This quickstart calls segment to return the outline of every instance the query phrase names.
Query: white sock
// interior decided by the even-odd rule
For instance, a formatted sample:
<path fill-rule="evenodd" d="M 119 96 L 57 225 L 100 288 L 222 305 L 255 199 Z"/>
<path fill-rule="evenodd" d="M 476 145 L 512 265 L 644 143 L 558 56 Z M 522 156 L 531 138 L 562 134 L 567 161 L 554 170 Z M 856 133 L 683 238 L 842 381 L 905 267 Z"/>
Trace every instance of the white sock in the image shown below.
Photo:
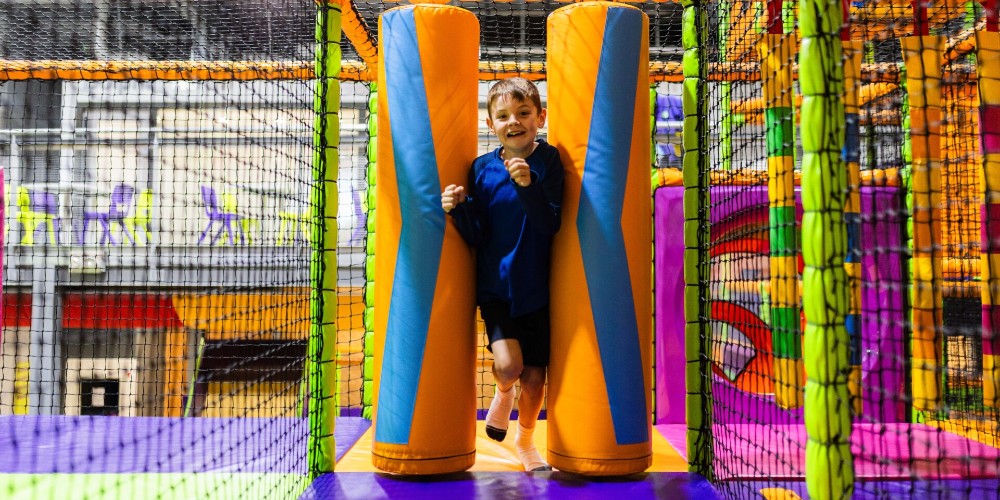
<path fill-rule="evenodd" d="M 542 468 L 547 468 L 548 465 L 537 450 L 533 442 L 533 438 L 534 428 L 526 428 L 518 421 L 515 443 L 515 449 L 520 460 L 526 471 L 533 471 Z"/>
<path fill-rule="evenodd" d="M 498 386 L 495 389 L 495 394 L 485 420 L 487 426 L 506 432 L 508 427 L 515 394 L 514 386 L 513 385 L 505 392 L 500 390 Z M 500 440 L 504 439 L 501 436 Z"/>

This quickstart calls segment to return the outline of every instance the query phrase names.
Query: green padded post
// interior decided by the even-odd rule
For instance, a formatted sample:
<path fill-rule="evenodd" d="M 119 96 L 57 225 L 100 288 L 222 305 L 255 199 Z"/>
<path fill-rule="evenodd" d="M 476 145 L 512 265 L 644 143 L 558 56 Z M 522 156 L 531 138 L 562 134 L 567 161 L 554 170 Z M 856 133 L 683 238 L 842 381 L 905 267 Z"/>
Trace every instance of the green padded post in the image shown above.
<path fill-rule="evenodd" d="M 686 400 L 687 432 L 689 470 L 702 475 L 711 481 L 714 477 L 713 436 L 711 430 L 712 409 L 711 388 L 709 309 L 708 226 L 709 184 L 707 148 L 707 132 L 706 87 L 708 67 L 703 55 L 707 30 L 704 4 L 699 0 L 682 0 L 682 20 L 683 68 L 682 100 L 684 113 L 683 136 L 683 156 L 685 248 L 684 262 L 685 310 Z"/>
<path fill-rule="evenodd" d="M 731 170 L 732 156 L 732 138 L 734 121 L 731 108 L 732 82 L 725 81 L 720 84 L 721 100 L 720 104 L 721 110 L 721 126 L 719 134 L 720 150 L 720 156 L 722 164 L 722 170 Z M 732 6 L 732 0 L 723 0 L 718 3 L 719 15 L 719 31 L 720 35 L 719 48 L 719 62 L 726 62 L 731 24 L 730 13 Z"/>
<path fill-rule="evenodd" d="M 806 464 L 806 486 L 810 497 L 819 500 L 852 498 L 855 481 L 853 459 L 850 448 L 851 408 L 846 374 L 849 369 L 849 340 L 845 325 L 848 308 L 848 279 L 844 264 L 848 245 L 844 217 L 847 188 L 847 171 L 842 156 L 845 133 L 842 45 L 839 34 L 843 22 L 841 0 L 799 0 L 800 25 L 799 80 L 802 96 L 801 118 L 802 164 L 802 254 L 805 265 L 802 282 L 804 312 L 807 320 L 803 353 L 807 378 L 805 390 Z"/>
<path fill-rule="evenodd" d="M 337 310 L 337 234 L 339 134 L 340 83 L 338 79 L 341 67 L 341 4 L 336 0 L 328 0 L 318 4 L 316 28 L 317 55 L 315 71 L 316 89 L 314 104 L 315 122 L 313 169 L 314 187 L 312 195 L 311 232 L 312 252 L 310 262 L 310 300 L 311 324 L 308 345 L 309 388 L 308 409 L 309 426 L 308 459 L 310 479 L 334 470 L 336 452 L 334 430 L 337 407 L 336 318 Z"/>
<path fill-rule="evenodd" d="M 371 420 L 373 416 L 372 400 L 373 382 L 374 322 L 374 278 L 375 216 L 375 202 L 377 143 L 377 113 L 378 91 L 376 82 L 371 82 L 370 87 L 370 93 L 368 103 L 368 117 L 367 190 L 366 197 L 367 201 L 366 256 L 365 268 L 366 282 L 364 297 L 365 306 L 364 323 L 365 332 L 364 339 L 364 354 L 362 400 L 362 417 Z"/>
<path fill-rule="evenodd" d="M 655 179 L 656 171 L 658 164 L 657 159 L 656 136 L 656 123 L 657 119 L 656 104 L 657 97 L 656 84 L 652 83 L 650 86 L 650 91 L 649 95 L 650 99 L 650 143 L 651 153 L 650 157 L 652 173 Z M 655 181 L 653 184 L 654 190 L 656 186 Z"/>
<path fill-rule="evenodd" d="M 901 148 L 901 158 L 903 165 L 900 171 L 900 188 L 903 192 L 904 204 L 907 214 L 913 214 L 913 201 L 911 180 L 912 150 L 911 123 L 906 70 L 905 65 L 900 69 L 899 86 L 902 93 L 901 114 L 901 127 L 903 131 L 903 140 Z M 904 286 L 906 290 L 912 289 L 912 261 L 907 256 L 912 255 L 913 245 L 913 218 L 907 215 L 903 229 L 904 258 L 903 271 Z M 909 411 L 906 413 L 912 423 L 922 423 L 924 419 L 923 413 L 915 409 L 912 403 L 912 398 L 904 398 L 904 403 Z M 902 297 L 902 310 L 905 318 L 912 318 L 912 311 L 910 293 L 904 293 Z M 912 360 L 910 356 L 911 348 L 909 342 L 904 342 L 904 367 L 905 373 L 910 373 L 912 366 Z M 906 377 L 906 386 L 904 391 L 907 395 L 912 393 L 912 385 L 910 377 Z M 905 325 L 905 336 L 909 336 L 911 329 L 910 325 Z"/>

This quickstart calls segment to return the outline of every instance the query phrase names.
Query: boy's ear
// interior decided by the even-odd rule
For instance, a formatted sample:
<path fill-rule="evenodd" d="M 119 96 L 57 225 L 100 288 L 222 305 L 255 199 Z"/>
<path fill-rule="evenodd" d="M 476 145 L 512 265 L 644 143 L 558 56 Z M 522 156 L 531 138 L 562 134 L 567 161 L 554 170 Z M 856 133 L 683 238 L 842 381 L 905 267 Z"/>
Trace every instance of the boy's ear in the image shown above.
<path fill-rule="evenodd" d="M 486 120 L 487 125 L 491 133 L 496 134 L 492 120 L 490 117 L 487 117 Z"/>
<path fill-rule="evenodd" d="M 547 111 L 546 108 L 542 108 L 539 112 L 539 116 L 538 123 L 539 127 L 543 127 L 545 124 L 546 119 L 547 115 Z"/>

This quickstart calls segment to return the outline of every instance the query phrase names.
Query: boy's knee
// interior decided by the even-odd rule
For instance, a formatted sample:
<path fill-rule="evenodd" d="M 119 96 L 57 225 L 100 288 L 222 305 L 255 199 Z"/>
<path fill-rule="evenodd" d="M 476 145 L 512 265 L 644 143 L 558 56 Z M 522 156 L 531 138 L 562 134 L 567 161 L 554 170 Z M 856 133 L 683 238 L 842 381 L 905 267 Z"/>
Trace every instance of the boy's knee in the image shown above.
<path fill-rule="evenodd" d="M 523 391 L 527 391 L 535 393 L 539 393 L 543 391 L 545 382 L 545 373 L 544 369 L 540 370 L 536 368 L 528 368 L 523 370 L 520 376 L 520 384 Z"/>
<path fill-rule="evenodd" d="M 493 372 L 495 376 L 505 381 L 513 381 L 518 379 L 521 375 L 523 368 L 523 364 L 519 362 L 511 360 L 494 360 Z"/>

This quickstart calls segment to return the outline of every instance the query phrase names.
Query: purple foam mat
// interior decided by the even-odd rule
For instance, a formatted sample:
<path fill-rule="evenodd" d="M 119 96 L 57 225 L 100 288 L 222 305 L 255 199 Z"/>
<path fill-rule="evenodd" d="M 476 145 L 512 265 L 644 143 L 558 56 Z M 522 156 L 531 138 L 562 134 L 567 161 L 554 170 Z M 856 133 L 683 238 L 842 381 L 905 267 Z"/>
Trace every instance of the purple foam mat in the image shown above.
<path fill-rule="evenodd" d="M 325 474 L 318 477 L 300 497 L 301 500 L 325 499 L 436 498 L 538 498 L 582 500 L 618 498 L 632 500 L 664 498 L 710 500 L 722 498 L 708 481 L 699 475 L 687 473 L 647 473 L 618 478 L 591 478 L 560 472 L 527 473 L 523 472 L 485 472 L 463 473 L 435 476 L 402 476 L 365 472 L 342 472 Z"/>
<path fill-rule="evenodd" d="M 887 499 L 898 500 L 911 499 L 924 500 L 928 499 L 943 500 L 994 500 L 1000 497 L 1000 482 L 994 479 L 955 479 L 951 480 L 921 481 L 859 481 L 854 484 L 853 500 L 880 500 Z M 760 498 L 762 489 L 786 490 L 797 495 L 804 500 L 811 498 L 804 481 L 779 481 L 775 482 L 755 481 L 729 481 L 719 487 L 723 494 L 735 498 Z M 777 493 L 771 496 L 781 498 Z"/>
<path fill-rule="evenodd" d="M 918 478 L 926 480 L 953 479 L 996 479 L 1000 470 L 1000 449 L 922 424 L 893 424 L 854 424 L 851 437 L 852 451 L 854 455 L 855 476 L 861 479 L 899 479 Z M 805 445 L 807 437 L 803 425 L 715 424 L 712 429 L 716 439 L 715 457 L 720 463 L 716 475 L 721 479 L 748 479 L 761 478 L 784 479 L 802 479 L 805 473 Z M 663 437 L 683 455 L 687 455 L 685 425 L 656 425 Z"/>
<path fill-rule="evenodd" d="M 240 472 L 307 473 L 308 421 L 300 418 L 170 418 L 148 417 L 50 416 L 4 416 L 0 421 L 0 473 L 127 473 Z M 371 425 L 363 418 L 343 417 L 335 421 L 336 459 L 340 458 Z"/>
<path fill-rule="evenodd" d="M 371 426 L 371 421 L 358 417 L 347 418 L 341 417 L 336 419 L 335 435 L 336 451 L 335 461 L 339 461 Z"/>

